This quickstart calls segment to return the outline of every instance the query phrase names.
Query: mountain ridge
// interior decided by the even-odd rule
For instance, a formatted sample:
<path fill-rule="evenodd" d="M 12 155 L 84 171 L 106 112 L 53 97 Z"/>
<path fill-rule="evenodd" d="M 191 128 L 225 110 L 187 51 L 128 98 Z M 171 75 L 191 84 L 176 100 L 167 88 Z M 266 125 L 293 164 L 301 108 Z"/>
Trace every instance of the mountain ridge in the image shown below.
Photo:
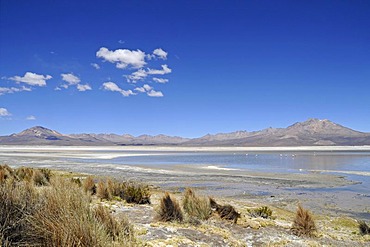
<path fill-rule="evenodd" d="M 297 122 L 285 128 L 268 128 L 257 131 L 250 131 L 242 130 L 226 133 L 208 134 L 198 138 L 185 138 L 177 136 L 169 136 L 161 134 L 152 136 L 144 134 L 136 137 L 129 134 L 118 135 L 113 133 L 103 134 L 86 133 L 65 135 L 53 130 L 40 126 L 36 126 L 25 130 L 19 133 L 6 136 L 0 136 L 0 145 L 69 145 L 73 146 L 80 145 L 88 145 L 97 146 L 102 145 L 106 146 L 111 145 L 162 145 L 185 146 L 319 146 L 323 145 L 336 146 L 342 145 L 355 146 L 370 145 L 370 133 L 357 131 L 325 119 L 320 119 L 312 118 L 302 122 Z"/>

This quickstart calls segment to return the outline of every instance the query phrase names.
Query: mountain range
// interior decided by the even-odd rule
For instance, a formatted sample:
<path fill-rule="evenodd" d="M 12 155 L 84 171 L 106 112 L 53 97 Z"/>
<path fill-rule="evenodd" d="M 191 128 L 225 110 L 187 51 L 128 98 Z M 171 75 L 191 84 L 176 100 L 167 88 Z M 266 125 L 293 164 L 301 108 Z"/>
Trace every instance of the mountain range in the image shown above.
<path fill-rule="evenodd" d="M 199 138 L 192 139 L 175 136 L 158 135 L 154 136 L 148 135 L 141 135 L 136 137 L 128 134 L 121 135 L 113 134 L 73 134 L 67 135 L 39 126 L 33 127 L 25 130 L 19 133 L 6 136 L 0 136 L 0 145 L 68 145 L 72 146 L 83 145 L 93 146 L 124 145 L 141 145 L 146 146 L 150 145 L 193 146 L 261 146 L 317 146 L 357 146 L 370 145 L 370 133 L 359 132 L 335 123 L 329 120 L 309 119 L 303 122 L 298 122 L 286 128 L 269 128 L 258 131 L 249 132 L 247 131 L 238 131 L 229 133 L 209 134 Z"/>

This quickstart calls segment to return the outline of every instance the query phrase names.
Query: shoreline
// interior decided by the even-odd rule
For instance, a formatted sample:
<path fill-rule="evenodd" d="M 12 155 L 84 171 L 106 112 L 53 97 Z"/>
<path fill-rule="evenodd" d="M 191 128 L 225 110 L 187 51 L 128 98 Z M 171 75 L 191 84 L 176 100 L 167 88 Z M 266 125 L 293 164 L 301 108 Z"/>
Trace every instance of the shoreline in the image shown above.
<path fill-rule="evenodd" d="M 204 163 L 200 165 L 186 164 L 167 165 L 163 164 L 135 164 L 113 163 L 110 160 L 116 157 L 171 155 L 175 152 L 232 152 L 258 152 L 291 152 L 292 147 L 278 148 L 269 148 L 217 147 L 128 147 L 46 147 L 0 146 L 0 163 L 8 162 L 11 167 L 24 166 L 43 167 L 52 169 L 106 176 L 112 176 L 119 179 L 126 178 L 140 181 L 160 187 L 165 190 L 175 191 L 182 190 L 186 187 L 192 187 L 199 188 L 204 194 L 221 196 L 227 198 L 237 198 L 280 206 L 289 210 L 295 210 L 289 206 L 293 203 L 302 202 L 316 212 L 323 212 L 333 215 L 340 213 L 365 219 L 370 219 L 370 201 L 370 193 L 364 187 L 357 178 L 361 178 L 364 182 L 369 176 L 368 172 L 356 171 L 348 171 L 321 169 L 300 169 L 293 172 L 278 172 L 270 170 L 262 171 L 232 168 L 218 164 Z M 335 148 L 335 152 L 363 152 L 366 156 L 370 150 L 370 146 L 366 147 L 298 147 L 293 149 L 297 152 L 314 152 L 319 148 L 321 152 L 331 153 Z M 353 188 L 360 188 L 362 192 L 356 192 Z"/>

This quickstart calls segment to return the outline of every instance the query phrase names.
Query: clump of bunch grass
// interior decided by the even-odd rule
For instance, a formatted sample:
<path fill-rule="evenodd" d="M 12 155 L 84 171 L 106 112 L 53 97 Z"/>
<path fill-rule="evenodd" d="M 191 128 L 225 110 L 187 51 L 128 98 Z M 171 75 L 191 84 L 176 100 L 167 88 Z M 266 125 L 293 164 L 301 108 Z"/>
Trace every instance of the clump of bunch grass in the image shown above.
<path fill-rule="evenodd" d="M 260 207 L 255 209 L 252 209 L 248 210 L 249 213 L 251 217 L 256 217 L 254 218 L 261 217 L 267 219 L 272 217 L 272 211 L 269 207 L 265 206 Z"/>
<path fill-rule="evenodd" d="M 16 168 L 15 172 L 17 179 L 29 182 L 31 182 L 38 186 L 48 185 L 49 184 L 52 173 L 49 169 L 43 168 L 39 169 L 37 168 L 21 167 L 17 169 Z"/>
<path fill-rule="evenodd" d="M 366 222 L 361 220 L 359 221 L 358 221 L 360 233 L 362 235 L 370 234 L 370 228 L 366 223 Z"/>
<path fill-rule="evenodd" d="M 83 188 L 86 193 L 90 193 L 91 195 L 95 195 L 96 193 L 96 188 L 97 190 L 93 177 L 89 176 L 83 181 Z"/>
<path fill-rule="evenodd" d="M 90 206 L 90 195 L 87 194 L 76 184 L 67 179 L 63 179 L 59 177 L 53 177 L 50 182 L 49 186 L 45 186 L 42 190 L 36 189 L 35 184 L 21 180 L 9 180 L 4 183 L 0 183 L 0 246 L 117 246 L 117 240 L 119 246 L 132 246 L 132 238 L 125 238 L 133 232 L 126 220 L 118 221 L 119 236 L 111 234 L 112 230 L 107 227 L 104 222 L 97 218 Z"/>
<path fill-rule="evenodd" d="M 109 190 L 108 189 L 107 185 L 103 181 L 99 181 L 97 185 L 96 192 L 97 197 L 101 199 L 111 200 L 112 198 L 112 196 Z"/>
<path fill-rule="evenodd" d="M 208 199 L 204 197 L 200 197 L 196 196 L 192 189 L 188 188 L 185 191 L 184 195 L 183 204 L 183 208 L 184 210 L 189 216 L 197 218 L 201 220 L 206 220 L 210 218 L 212 212 L 209 201 Z"/>
<path fill-rule="evenodd" d="M 143 204 L 150 204 L 150 195 L 151 197 L 149 186 L 142 184 L 134 182 L 126 182 L 121 185 L 122 188 L 119 196 L 123 199 L 128 203 Z"/>
<path fill-rule="evenodd" d="M 132 239 L 133 237 L 133 228 L 126 217 L 122 217 L 120 221 L 119 221 L 111 214 L 107 208 L 101 205 L 98 205 L 94 210 L 94 216 L 104 227 L 106 231 L 113 239 L 114 240 L 121 240 Z"/>
<path fill-rule="evenodd" d="M 306 236 L 310 237 L 314 236 L 314 232 L 316 231 L 316 226 L 313 218 L 311 214 L 308 210 L 304 209 L 299 203 L 295 218 L 292 225 L 291 230 L 295 235 L 300 236 Z"/>
<path fill-rule="evenodd" d="M 171 197 L 169 193 L 167 191 L 163 197 L 162 197 L 160 201 L 160 205 L 157 213 L 158 213 L 157 219 L 160 221 L 168 222 L 169 221 L 175 221 L 182 222 L 183 220 L 183 213 L 179 204 L 175 198 Z"/>
<path fill-rule="evenodd" d="M 32 184 L 25 181 L 17 182 L 13 179 L 8 179 L 0 184 L 0 246 L 25 246 L 29 243 L 31 243 L 32 238 L 30 239 L 25 233 L 29 231 L 30 227 L 25 216 L 33 213 L 37 208 L 37 201 L 38 195 Z"/>
<path fill-rule="evenodd" d="M 12 168 L 11 168 L 7 165 L 0 165 L 0 183 L 2 183 L 6 181 L 8 179 L 15 178 L 15 173 Z"/>
<path fill-rule="evenodd" d="M 213 198 L 209 198 L 211 209 L 216 211 L 217 213 L 220 217 L 222 219 L 233 221 L 234 224 L 236 224 L 238 219 L 239 218 L 241 217 L 240 213 L 236 211 L 234 207 L 228 204 L 226 205 L 221 205 L 216 202 Z"/>

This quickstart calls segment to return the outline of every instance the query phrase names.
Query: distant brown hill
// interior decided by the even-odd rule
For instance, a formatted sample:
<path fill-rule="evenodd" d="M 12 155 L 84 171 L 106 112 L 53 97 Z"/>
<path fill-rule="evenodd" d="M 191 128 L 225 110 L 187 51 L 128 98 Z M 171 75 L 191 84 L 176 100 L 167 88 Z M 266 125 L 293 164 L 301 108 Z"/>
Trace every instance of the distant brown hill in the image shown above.
<path fill-rule="evenodd" d="M 103 145 L 167 145 L 190 146 L 319 146 L 326 145 L 330 146 L 341 145 L 355 146 L 370 145 L 370 133 L 359 132 L 327 120 L 310 119 L 304 122 L 298 122 L 286 128 L 270 128 L 258 131 L 249 132 L 247 131 L 238 131 L 229 133 L 209 134 L 199 138 L 190 139 L 174 136 L 159 135 L 153 136 L 147 135 L 143 135 L 136 137 L 126 134 L 122 135 L 112 134 L 77 134 L 67 135 L 39 126 L 33 127 L 16 134 L 0 137 L 0 145 L 69 145 L 73 146 L 80 145 L 90 145 L 94 146 Z"/>

